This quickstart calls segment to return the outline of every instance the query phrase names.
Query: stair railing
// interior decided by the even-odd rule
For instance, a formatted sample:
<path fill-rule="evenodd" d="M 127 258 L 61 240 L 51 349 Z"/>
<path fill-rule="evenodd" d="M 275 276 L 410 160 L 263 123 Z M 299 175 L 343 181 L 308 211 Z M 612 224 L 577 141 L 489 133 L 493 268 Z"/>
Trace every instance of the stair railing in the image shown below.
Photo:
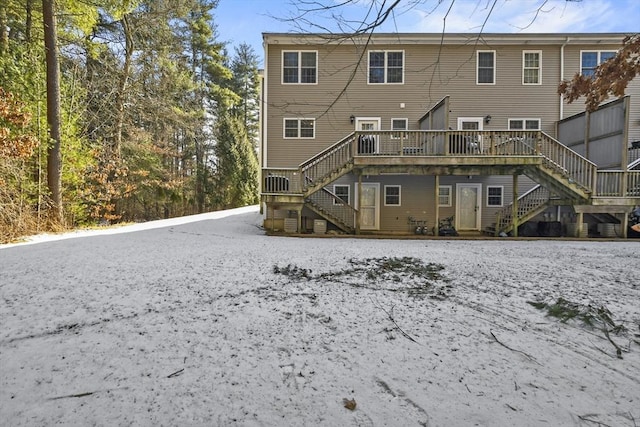
<path fill-rule="evenodd" d="M 321 183 L 330 176 L 346 166 L 353 158 L 353 150 L 354 133 L 351 134 L 301 164 L 299 168 L 302 175 L 304 177 L 302 183 L 303 191 L 314 185 Z"/>
<path fill-rule="evenodd" d="M 343 200 L 324 186 L 320 191 L 316 191 L 307 197 L 307 200 L 318 207 L 322 212 L 327 214 L 328 219 L 333 220 L 335 219 L 343 225 L 351 229 L 355 229 L 355 221 L 357 210 Z"/>
<path fill-rule="evenodd" d="M 524 217 L 547 203 L 550 198 L 550 192 L 545 186 L 538 185 L 521 195 L 518 199 L 518 207 L 517 216 L 519 219 Z M 499 210 L 496 214 L 496 232 L 502 231 L 511 227 L 513 223 L 512 211 L 513 209 L 513 202 Z"/>
<path fill-rule="evenodd" d="M 597 169 L 595 164 L 566 146 L 542 132 L 539 132 L 539 140 L 538 151 L 543 157 L 543 165 L 557 173 L 564 175 L 570 183 L 574 183 L 586 190 L 594 193 Z"/>

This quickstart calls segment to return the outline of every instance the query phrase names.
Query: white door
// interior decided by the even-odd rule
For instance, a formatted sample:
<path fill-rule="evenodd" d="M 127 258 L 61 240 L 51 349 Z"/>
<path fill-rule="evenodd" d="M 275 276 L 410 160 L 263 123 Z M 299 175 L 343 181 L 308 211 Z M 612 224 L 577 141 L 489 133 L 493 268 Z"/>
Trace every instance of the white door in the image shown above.
<path fill-rule="evenodd" d="M 370 154 L 379 152 L 378 139 L 375 135 L 369 135 L 361 133 L 358 140 L 358 154 Z M 375 131 L 380 130 L 381 118 L 374 118 L 368 117 L 366 118 L 356 118 L 355 121 L 356 126 L 355 130 L 359 132 L 368 131 Z"/>
<path fill-rule="evenodd" d="M 360 228 L 364 230 L 375 230 L 379 229 L 379 208 L 378 210 L 380 194 L 380 187 L 379 183 L 362 183 L 362 192 L 359 198 L 359 208 L 361 217 Z"/>
<path fill-rule="evenodd" d="M 481 222 L 482 184 L 474 184 L 458 183 L 456 186 L 456 228 L 461 231 L 468 230 L 480 230 Z"/>
<path fill-rule="evenodd" d="M 474 118 L 458 118 L 458 130 L 483 130 L 483 124 L 484 122 L 482 117 L 476 117 Z M 479 134 L 474 136 L 470 136 L 465 138 L 465 145 L 462 149 L 466 152 L 474 153 L 475 152 L 482 152 L 482 138 Z"/>

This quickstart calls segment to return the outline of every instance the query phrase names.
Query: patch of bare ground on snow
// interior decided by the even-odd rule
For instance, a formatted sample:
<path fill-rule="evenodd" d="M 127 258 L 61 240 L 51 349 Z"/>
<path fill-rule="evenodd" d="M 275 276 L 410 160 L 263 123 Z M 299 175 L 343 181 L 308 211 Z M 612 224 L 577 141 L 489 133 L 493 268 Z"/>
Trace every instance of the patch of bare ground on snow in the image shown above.
<path fill-rule="evenodd" d="M 400 241 L 367 239 L 302 239 L 265 236 L 257 226 L 259 215 L 255 212 L 127 234 L 90 237 L 1 250 L 0 417 L 11 425 L 275 425 L 434 426 L 589 425 L 635 426 L 640 422 L 640 293 L 637 276 L 637 242 Z M 585 324 L 577 317 L 550 316 L 547 308 L 561 299 L 580 307 L 605 308 L 614 324 L 624 327 L 605 335 L 601 323 Z M 355 407 L 345 408 L 345 400 L 354 402 Z M 620 359 L 612 342 L 621 349 Z"/>

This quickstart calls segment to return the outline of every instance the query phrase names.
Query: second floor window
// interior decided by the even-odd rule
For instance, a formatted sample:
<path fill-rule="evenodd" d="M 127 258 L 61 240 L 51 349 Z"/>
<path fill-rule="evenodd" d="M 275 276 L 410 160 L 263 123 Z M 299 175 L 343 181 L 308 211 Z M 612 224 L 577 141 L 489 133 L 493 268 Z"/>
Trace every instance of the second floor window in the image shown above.
<path fill-rule="evenodd" d="M 615 56 L 617 52 L 611 51 L 581 51 L 581 74 L 585 76 L 590 77 L 594 75 L 596 67 L 603 62 Z"/>
<path fill-rule="evenodd" d="M 371 84 L 403 84 L 404 68 L 404 51 L 369 51 L 369 64 L 368 82 Z"/>
<path fill-rule="evenodd" d="M 315 119 L 290 119 L 286 118 L 288 119 L 284 119 L 284 139 L 311 139 L 315 138 Z"/>
<path fill-rule="evenodd" d="M 286 84 L 313 84 L 317 83 L 317 53 L 314 51 L 283 51 L 283 59 L 282 82 Z"/>
<path fill-rule="evenodd" d="M 508 130 L 540 130 L 540 119 L 508 119 Z"/>
<path fill-rule="evenodd" d="M 495 84 L 495 74 L 496 70 L 495 57 L 495 51 L 477 51 L 477 84 Z"/>
<path fill-rule="evenodd" d="M 542 83 L 541 78 L 541 51 L 523 51 L 523 84 L 528 85 L 538 85 Z"/>

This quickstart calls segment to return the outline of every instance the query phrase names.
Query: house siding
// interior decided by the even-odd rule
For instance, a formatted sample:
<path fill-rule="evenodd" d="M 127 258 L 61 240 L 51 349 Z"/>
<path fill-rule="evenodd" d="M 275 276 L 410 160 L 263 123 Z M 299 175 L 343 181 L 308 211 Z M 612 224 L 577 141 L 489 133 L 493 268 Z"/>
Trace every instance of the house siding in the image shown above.
<path fill-rule="evenodd" d="M 540 118 L 542 130 L 555 137 L 555 123 L 560 117 L 560 99 L 556 89 L 560 78 L 560 60 L 561 50 L 559 46 L 537 45 L 518 46 L 494 44 L 477 49 L 472 46 L 463 46 L 450 50 L 438 60 L 439 45 L 426 45 L 378 44 L 374 42 L 367 50 L 402 50 L 404 54 L 404 84 L 367 84 L 367 56 L 362 47 L 350 45 L 301 47 L 297 45 L 270 45 L 268 51 L 268 105 L 267 113 L 268 167 L 294 167 L 345 136 L 355 129 L 348 117 L 380 117 L 382 129 L 390 129 L 391 118 L 408 118 L 409 129 L 419 129 L 419 118 L 446 95 L 450 97 L 449 127 L 456 130 L 458 117 L 480 117 L 491 116 L 491 122 L 483 124 L 485 130 L 507 130 L 509 118 Z M 282 51 L 312 49 L 318 52 L 318 84 L 282 84 Z M 476 50 L 495 50 L 496 58 L 496 85 L 476 85 Z M 283 139 L 283 117 L 298 118 L 316 118 L 315 139 Z M 523 50 L 541 51 L 542 85 L 522 85 L 522 60 Z M 565 76 L 570 76 L 579 66 L 581 46 L 565 50 Z M 580 102 L 564 106 L 564 117 L 582 110 Z M 341 94 L 348 83 L 348 93 Z M 362 55 L 364 59 L 357 65 L 358 58 Z"/>
<path fill-rule="evenodd" d="M 440 44 L 440 35 L 374 35 L 371 40 L 356 40 L 328 42 L 312 35 L 266 35 L 264 125 L 265 168 L 294 168 L 352 133 L 359 118 L 380 119 L 381 130 L 390 130 L 392 119 L 407 119 L 409 130 L 427 129 L 431 122 L 433 130 L 458 129 L 458 118 L 482 118 L 483 129 L 487 131 L 507 130 L 511 119 L 540 119 L 541 131 L 556 138 L 557 121 L 584 111 L 584 102 L 580 99 L 569 105 L 556 92 L 561 79 L 569 79 L 580 70 L 581 50 L 617 50 L 623 35 L 568 34 L 546 35 L 484 35 L 479 40 L 472 35 L 445 35 L 444 44 Z M 430 229 L 435 219 L 435 177 L 431 175 L 364 175 L 362 183 L 380 183 L 379 228 L 382 232 L 411 233 L 408 217 L 427 221 Z M 501 207 L 487 207 L 487 186 L 503 186 L 503 207 L 512 202 L 513 176 L 450 176 L 439 177 L 440 185 L 450 185 L 452 189 L 452 207 L 440 207 L 438 217 L 443 218 L 456 214 L 456 183 L 481 184 L 481 229 L 491 225 Z M 403 84 L 368 84 L 368 52 L 372 51 L 403 51 Z M 313 84 L 282 84 L 282 51 L 313 51 L 317 53 L 317 81 Z M 640 80 L 636 79 L 627 87 L 630 97 L 628 141 L 640 141 Z M 495 51 L 495 84 L 477 84 L 477 51 Z M 535 51 L 541 54 L 541 84 L 523 85 L 523 51 Z M 283 138 L 285 118 L 315 120 L 315 138 Z M 401 206 L 384 206 L 384 185 L 401 185 Z M 357 197 L 357 175 L 350 173 L 329 184 L 349 184 L 352 205 Z M 518 195 L 522 194 L 538 184 L 525 176 L 519 176 Z M 432 111 L 428 121 L 420 119 L 444 98 L 443 107 Z M 308 209 L 304 210 L 306 219 L 317 217 Z"/>

